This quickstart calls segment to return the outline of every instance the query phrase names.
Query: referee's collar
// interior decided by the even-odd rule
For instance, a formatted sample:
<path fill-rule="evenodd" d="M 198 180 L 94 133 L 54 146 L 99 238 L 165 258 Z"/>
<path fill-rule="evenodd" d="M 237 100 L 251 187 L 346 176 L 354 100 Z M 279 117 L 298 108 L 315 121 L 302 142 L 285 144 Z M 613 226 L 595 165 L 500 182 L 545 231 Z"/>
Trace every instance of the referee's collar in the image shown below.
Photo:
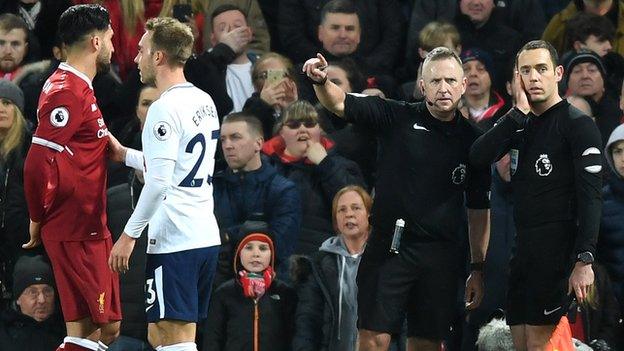
<path fill-rule="evenodd" d="M 93 88 L 91 80 L 83 73 L 77 69 L 70 65 L 65 62 L 61 62 L 58 68 L 64 70 L 71 72 L 83 80 L 87 83 L 91 90 L 93 90 Z"/>

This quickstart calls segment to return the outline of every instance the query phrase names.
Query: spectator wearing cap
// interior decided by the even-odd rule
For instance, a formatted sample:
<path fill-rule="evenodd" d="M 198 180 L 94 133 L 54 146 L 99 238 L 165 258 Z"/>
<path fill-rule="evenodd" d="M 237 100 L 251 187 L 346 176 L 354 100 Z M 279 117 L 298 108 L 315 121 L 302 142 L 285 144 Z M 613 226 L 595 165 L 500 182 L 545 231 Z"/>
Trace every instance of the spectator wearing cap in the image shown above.
<path fill-rule="evenodd" d="M 489 53 L 478 48 L 470 48 L 461 52 L 461 56 L 462 65 L 467 82 L 466 91 L 463 97 L 463 105 L 460 109 L 463 115 L 471 120 L 484 130 L 490 129 L 501 115 L 508 111 L 504 109 L 505 101 L 501 95 L 493 89 L 492 82 L 494 79 L 493 62 Z"/>
<path fill-rule="evenodd" d="M 218 351 L 290 351 L 290 344 L 294 329 L 294 314 L 297 298 L 294 290 L 276 277 L 273 267 L 275 262 L 275 248 L 273 239 L 266 223 L 255 221 L 246 221 L 241 228 L 243 235 L 237 246 L 232 266 L 237 277 L 227 281 L 217 288 L 212 298 L 204 335 L 203 350 Z"/>
<path fill-rule="evenodd" d="M 581 51 L 570 56 L 565 65 L 565 80 L 568 90 L 568 95 L 577 95 L 583 97 L 590 103 L 597 124 L 602 136 L 604 146 L 611 132 L 620 124 L 621 111 L 619 109 L 618 103 L 612 96 L 607 93 L 605 86 L 605 79 L 607 73 L 603 63 L 599 55 L 592 51 Z"/>
<path fill-rule="evenodd" d="M 27 129 L 27 124 L 22 113 L 24 102 L 24 96 L 21 90 L 13 83 L 4 79 L 0 79 L 0 266 L 7 267 L 4 275 L 0 269 L 0 282 L 11 282 L 10 272 L 17 257 L 23 253 L 21 245 L 29 240 L 29 217 L 23 189 L 23 172 L 24 160 L 30 144 L 30 135 Z"/>
<path fill-rule="evenodd" d="M 40 351 L 47 350 L 54 350 L 62 341 L 65 334 L 64 325 L 56 308 L 56 295 L 51 267 L 42 256 L 22 256 L 15 265 L 13 285 L 14 298 L 8 308 L 0 314 L 0 350 Z"/>

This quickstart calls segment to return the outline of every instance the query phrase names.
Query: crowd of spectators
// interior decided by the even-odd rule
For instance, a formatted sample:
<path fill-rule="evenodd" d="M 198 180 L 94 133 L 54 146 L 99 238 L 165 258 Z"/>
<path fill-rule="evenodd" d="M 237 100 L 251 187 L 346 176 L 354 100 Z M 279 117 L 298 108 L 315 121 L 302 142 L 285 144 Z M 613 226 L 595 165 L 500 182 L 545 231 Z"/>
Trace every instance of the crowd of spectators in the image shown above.
<path fill-rule="evenodd" d="M 122 0 L 0 0 L 0 350 L 53 350 L 65 334 L 52 276 L 43 248 L 27 251 L 20 246 L 28 241 L 29 218 L 23 191 L 23 164 L 37 121 L 38 97 L 47 78 L 65 58 L 64 46 L 55 36 L 58 15 L 73 4 L 97 2 L 109 9 L 114 36 L 113 70 L 96 75 L 92 85 L 108 129 L 125 145 L 141 148 L 140 133 L 150 104 L 159 97 L 154 86 L 142 86 L 134 60 L 147 18 L 174 15 L 193 28 L 196 51 L 184 68 L 188 80 L 213 97 L 221 124 L 219 148 L 213 180 L 215 208 L 222 243 L 212 307 L 207 322 L 197 330 L 205 350 L 249 350 L 257 342 L 262 350 L 353 350 L 357 333 L 356 276 L 360 257 L 376 218 L 368 218 L 375 193 L 379 142 L 370 129 L 344 121 L 319 104 L 312 84 L 300 70 L 304 62 L 320 53 L 328 59 L 327 77 L 346 92 L 414 102 L 424 100 L 419 83 L 425 54 L 442 45 L 461 56 L 467 87 L 459 107 L 462 115 L 485 132 L 513 106 L 512 80 L 516 53 L 529 40 L 544 39 L 557 48 L 565 73 L 559 87 L 562 96 L 594 119 L 602 136 L 605 157 L 602 222 L 598 242 L 594 303 L 571 306 L 569 319 L 574 337 L 599 350 L 624 349 L 624 168 L 624 1 L 616 0 Z M 509 156 L 492 165 L 491 207 L 491 232 L 485 268 L 485 298 L 477 309 L 467 314 L 459 297 L 454 330 L 444 344 L 445 350 L 476 350 L 479 331 L 504 304 L 509 264 L 514 248 L 513 204 L 511 200 Z M 121 277 L 123 319 L 120 341 L 109 350 L 149 350 L 144 308 L 144 275 L 146 236 L 132 255 L 130 271 Z M 143 184 L 142 173 L 114 164 L 109 165 L 108 215 L 111 232 L 118 236 L 134 208 Z M 262 269 L 247 268 L 245 251 L 270 250 Z M 457 233 L 464 252 L 457 259 L 468 275 L 468 235 Z M 267 269 L 276 272 L 276 280 L 261 277 Z M 259 334 L 252 321 L 261 314 Z M 261 239 L 247 237 L 260 231 L 267 234 Z M 249 294 L 244 284 L 253 285 Z"/>

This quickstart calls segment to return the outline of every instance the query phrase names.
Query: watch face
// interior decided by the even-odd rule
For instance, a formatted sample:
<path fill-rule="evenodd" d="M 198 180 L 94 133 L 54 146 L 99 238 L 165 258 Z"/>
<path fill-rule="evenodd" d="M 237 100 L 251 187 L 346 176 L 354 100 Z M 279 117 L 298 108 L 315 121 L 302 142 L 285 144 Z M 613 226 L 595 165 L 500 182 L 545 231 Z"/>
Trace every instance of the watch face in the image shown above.
<path fill-rule="evenodd" d="M 578 261 L 585 263 L 593 263 L 594 259 L 592 254 L 589 252 L 583 252 L 579 254 L 578 255 Z"/>

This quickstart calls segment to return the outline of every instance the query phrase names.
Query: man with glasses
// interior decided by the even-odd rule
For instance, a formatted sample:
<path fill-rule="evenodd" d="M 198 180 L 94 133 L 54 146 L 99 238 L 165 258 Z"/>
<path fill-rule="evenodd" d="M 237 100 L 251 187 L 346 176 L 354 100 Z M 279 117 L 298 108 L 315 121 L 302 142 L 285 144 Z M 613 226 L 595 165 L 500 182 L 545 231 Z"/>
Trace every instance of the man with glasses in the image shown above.
<path fill-rule="evenodd" d="M 23 256 L 16 263 L 14 272 L 13 293 L 14 298 L 10 306 L 3 312 L 0 318 L 0 350 L 54 350 L 63 339 L 64 335 L 63 323 L 56 309 L 56 294 L 52 272 L 49 264 L 44 260 L 43 256 Z"/>

